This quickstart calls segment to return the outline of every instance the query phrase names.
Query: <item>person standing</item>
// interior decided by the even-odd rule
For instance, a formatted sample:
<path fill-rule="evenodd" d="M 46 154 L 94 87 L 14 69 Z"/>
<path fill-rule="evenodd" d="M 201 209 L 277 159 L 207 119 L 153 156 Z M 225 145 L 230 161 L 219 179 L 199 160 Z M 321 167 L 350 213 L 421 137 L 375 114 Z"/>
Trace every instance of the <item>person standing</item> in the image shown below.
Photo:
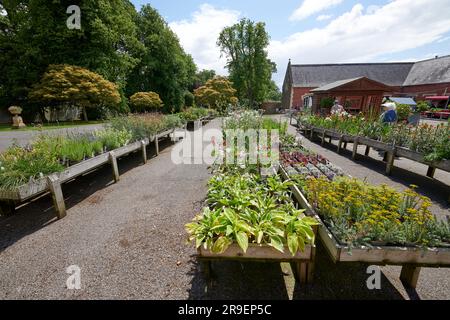
<path fill-rule="evenodd" d="M 383 103 L 382 106 L 384 111 L 380 117 L 380 118 L 383 123 L 390 124 L 397 122 L 398 118 L 396 110 L 396 106 L 395 103 Z"/>
<path fill-rule="evenodd" d="M 332 106 L 331 110 L 331 114 L 336 114 L 338 115 L 345 112 L 345 110 L 343 106 L 339 104 L 339 100 L 336 99 L 333 106 Z"/>

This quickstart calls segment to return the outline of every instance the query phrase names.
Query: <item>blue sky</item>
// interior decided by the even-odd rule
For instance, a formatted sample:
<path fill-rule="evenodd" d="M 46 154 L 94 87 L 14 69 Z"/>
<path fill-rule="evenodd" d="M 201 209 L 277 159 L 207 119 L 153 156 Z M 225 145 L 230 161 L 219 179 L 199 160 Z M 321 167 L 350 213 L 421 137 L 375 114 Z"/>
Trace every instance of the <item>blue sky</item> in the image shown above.
<path fill-rule="evenodd" d="M 215 45 L 218 34 L 223 27 L 231 25 L 243 17 L 265 22 L 271 38 L 271 44 L 268 50 L 270 58 L 277 63 L 278 71 L 273 78 L 281 85 L 289 57 L 295 63 L 371 62 L 420 60 L 450 53 L 450 1 L 446 0 L 282 0 L 275 1 L 263 0 L 153 0 L 132 0 L 138 10 L 141 5 L 148 3 L 158 10 L 178 35 L 183 46 L 188 53 L 192 54 L 199 68 L 215 69 L 218 73 L 226 74 L 224 59 Z"/>

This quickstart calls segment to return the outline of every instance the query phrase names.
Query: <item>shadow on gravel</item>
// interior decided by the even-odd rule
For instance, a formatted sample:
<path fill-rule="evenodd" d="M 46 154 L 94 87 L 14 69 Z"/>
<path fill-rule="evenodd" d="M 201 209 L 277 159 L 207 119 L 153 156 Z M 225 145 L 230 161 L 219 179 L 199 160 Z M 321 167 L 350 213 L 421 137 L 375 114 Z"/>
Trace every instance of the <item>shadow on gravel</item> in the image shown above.
<path fill-rule="evenodd" d="M 258 300 L 288 300 L 289 296 L 282 271 L 279 263 L 243 263 L 226 261 L 222 262 L 213 262 L 212 266 L 213 270 L 212 280 L 208 283 L 199 265 L 194 257 L 191 261 L 192 269 L 190 274 L 192 278 L 189 299 L 198 300 L 212 300 L 219 299 L 228 300 L 232 299 L 241 300 L 253 299 Z M 316 267 L 313 284 L 302 286 L 296 281 L 292 296 L 294 300 L 404 300 L 403 296 L 381 272 L 381 290 L 368 290 L 366 282 L 370 275 L 366 273 L 368 265 L 358 263 L 334 264 L 319 241 L 316 259 Z"/>
<path fill-rule="evenodd" d="M 399 183 L 407 187 L 411 185 L 416 185 L 420 187 L 416 191 L 422 195 L 429 197 L 434 202 L 439 205 L 443 209 L 450 209 L 450 206 L 447 201 L 448 195 L 450 192 L 450 186 L 438 180 L 429 178 L 425 175 L 427 168 L 424 164 L 423 174 L 416 173 L 399 167 L 396 167 L 394 162 L 394 167 L 392 175 L 386 177 L 394 182 Z M 359 153 L 355 162 L 381 174 L 385 175 L 386 163 L 381 160 L 381 156 L 379 159 L 368 156 L 366 156 L 359 151 Z M 352 151 L 353 145 L 349 144 L 346 151 L 344 148 L 339 155 L 351 160 L 352 160 Z M 326 143 L 321 147 L 330 151 L 336 152 L 337 148 L 336 144 L 329 144 L 327 140 Z M 312 140 L 301 135 L 302 137 L 319 146 L 320 146 L 320 142 L 317 137 Z"/>
<path fill-rule="evenodd" d="M 0 217 L 0 252 L 26 236 L 56 221 L 57 221 L 56 215 L 50 194 L 46 194 L 32 201 L 20 205 L 17 209 L 15 214 L 9 217 Z M 65 183 L 62 187 L 67 210 L 87 199 L 87 203 L 92 205 L 102 200 L 101 193 L 97 196 L 92 196 L 99 191 L 108 192 L 105 188 L 114 183 L 112 177 L 111 167 L 106 165 L 89 174 L 79 177 L 72 181 Z M 142 161 L 142 154 L 138 152 L 119 159 L 118 164 L 120 175 L 124 174 L 143 164 Z M 160 152 L 174 144 L 168 138 L 159 142 Z M 147 155 L 149 160 L 157 155 L 154 144 L 150 144 L 147 150 Z"/>

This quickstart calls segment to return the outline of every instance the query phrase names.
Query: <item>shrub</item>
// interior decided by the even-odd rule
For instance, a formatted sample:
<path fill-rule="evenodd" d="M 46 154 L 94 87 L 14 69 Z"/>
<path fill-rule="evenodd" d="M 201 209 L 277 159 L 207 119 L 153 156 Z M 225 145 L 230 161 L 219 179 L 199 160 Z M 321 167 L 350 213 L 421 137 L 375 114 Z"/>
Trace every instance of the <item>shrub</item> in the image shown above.
<path fill-rule="evenodd" d="M 412 112 L 410 105 L 402 104 L 397 104 L 397 110 L 396 108 L 397 113 L 398 121 L 407 121 Z"/>
<path fill-rule="evenodd" d="M 138 92 L 130 97 L 130 104 L 135 112 L 156 111 L 163 107 L 163 103 L 158 94 L 154 92 Z"/>
<path fill-rule="evenodd" d="M 320 107 L 323 108 L 330 108 L 334 105 L 334 101 L 335 101 L 333 98 L 329 97 L 327 98 L 322 98 L 320 102 Z"/>
<path fill-rule="evenodd" d="M 417 112 L 425 112 L 431 109 L 430 108 L 430 107 L 426 101 L 419 101 L 417 104 Z"/>
<path fill-rule="evenodd" d="M 192 107 L 194 106 L 194 102 L 195 98 L 193 94 L 190 92 L 186 92 L 184 95 L 184 101 L 185 101 L 184 105 L 187 107 Z"/>

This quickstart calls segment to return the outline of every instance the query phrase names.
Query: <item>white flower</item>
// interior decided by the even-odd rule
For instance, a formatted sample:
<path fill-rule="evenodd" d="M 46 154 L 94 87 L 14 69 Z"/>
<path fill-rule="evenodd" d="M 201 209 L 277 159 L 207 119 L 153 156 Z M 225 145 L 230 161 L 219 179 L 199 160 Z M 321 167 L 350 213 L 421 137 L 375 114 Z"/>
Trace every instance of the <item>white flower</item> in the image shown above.
<path fill-rule="evenodd" d="M 4 167 L 0 167 L 0 171 L 4 171 L 6 169 Z"/>

